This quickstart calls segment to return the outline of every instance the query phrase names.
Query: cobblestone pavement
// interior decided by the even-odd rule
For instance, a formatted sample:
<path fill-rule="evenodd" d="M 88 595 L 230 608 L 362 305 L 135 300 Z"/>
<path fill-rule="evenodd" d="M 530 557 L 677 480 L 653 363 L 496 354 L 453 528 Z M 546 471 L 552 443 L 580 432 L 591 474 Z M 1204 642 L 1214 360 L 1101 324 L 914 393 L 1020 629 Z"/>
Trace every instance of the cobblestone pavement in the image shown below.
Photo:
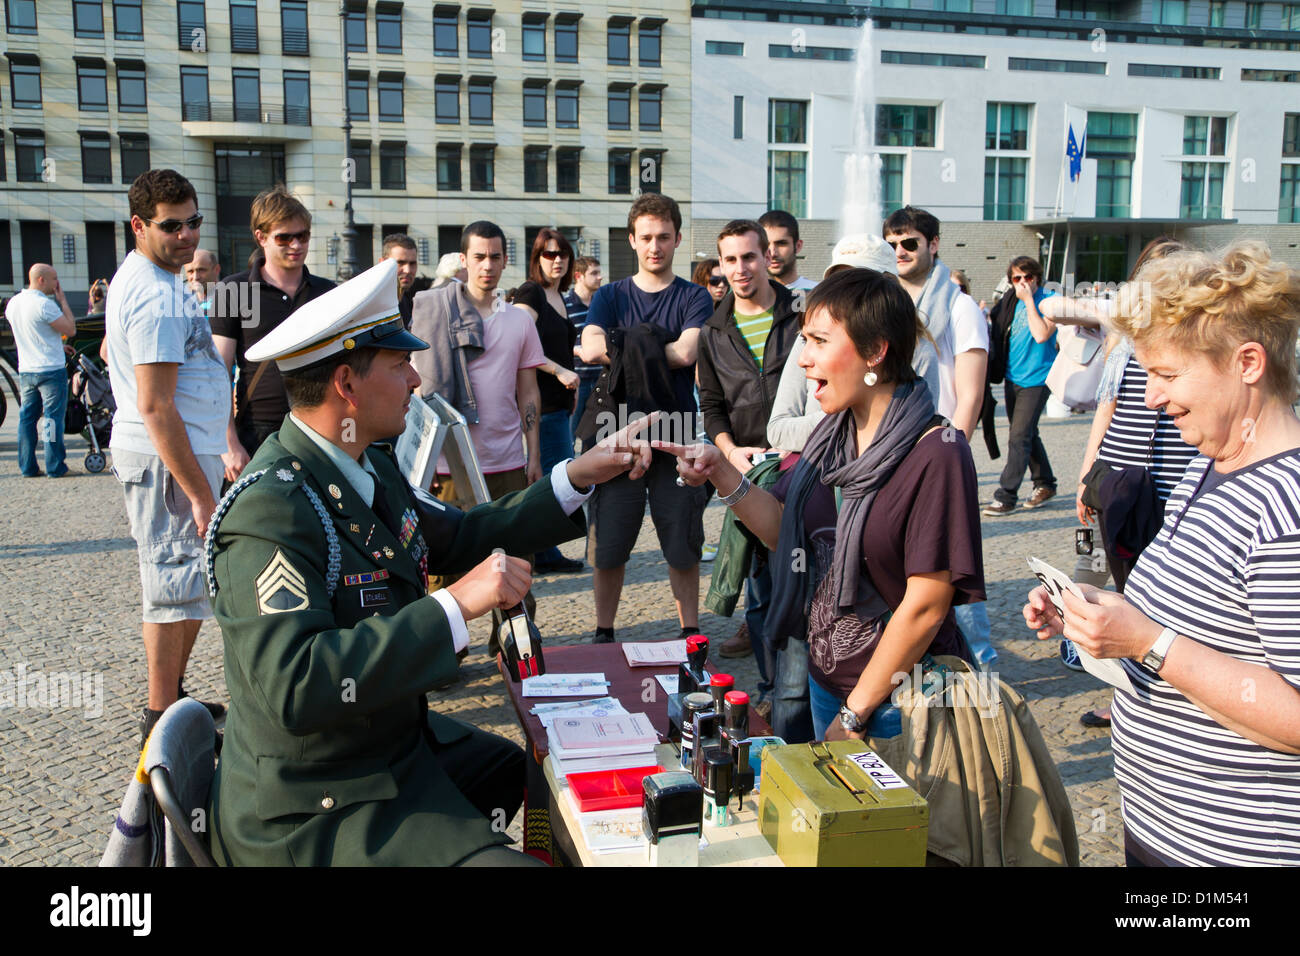
<path fill-rule="evenodd" d="M 87 444 L 77 436 L 69 439 L 70 476 L 56 481 L 21 478 L 16 463 L 16 407 L 0 429 L 0 678 L 73 673 L 89 681 L 90 693 L 74 707 L 20 701 L 0 706 L 0 864 L 97 864 L 136 761 L 145 669 L 139 622 L 139 577 L 120 486 L 111 474 L 87 475 L 81 463 Z M 1023 626 L 1019 610 L 1032 581 L 1024 557 L 1032 553 L 1068 572 L 1073 566 L 1073 489 L 1088 431 L 1088 415 L 1064 421 L 1043 421 L 1043 438 L 1064 493 L 1039 510 L 983 520 L 985 565 L 1000 675 L 1025 695 L 1053 753 L 1075 810 L 1084 865 L 1122 865 L 1122 832 L 1109 735 L 1078 724 L 1083 711 L 1106 703 L 1109 695 L 1096 680 L 1061 666 L 1055 641 L 1039 643 Z M 616 628 L 620 641 L 674 636 L 677 630 L 664 562 L 647 517 L 630 566 Z M 486 651 L 487 626 L 475 621 L 462 681 L 445 693 L 430 695 L 436 708 L 520 742 L 523 738 Z M 560 645 L 588 641 L 595 625 L 590 573 L 544 576 L 535 584 L 539 623 L 549 643 Z M 187 674 L 186 687 L 196 698 L 226 700 L 219 629 L 211 621 L 202 628 Z M 990 498 L 1000 470 L 977 435 L 974 451 L 983 502 Z M 733 634 L 742 617 L 725 620 L 703 613 L 700 627 L 717 642 Z M 739 687 L 753 687 L 757 672 L 752 658 L 726 662 Z M 707 540 L 716 542 L 724 510 L 715 499 L 706 513 Z M 580 556 L 583 544 L 574 541 L 561 549 L 570 557 Z M 999 419 L 999 436 L 1005 447 L 1006 422 Z M 520 817 L 510 832 L 519 837 Z"/>

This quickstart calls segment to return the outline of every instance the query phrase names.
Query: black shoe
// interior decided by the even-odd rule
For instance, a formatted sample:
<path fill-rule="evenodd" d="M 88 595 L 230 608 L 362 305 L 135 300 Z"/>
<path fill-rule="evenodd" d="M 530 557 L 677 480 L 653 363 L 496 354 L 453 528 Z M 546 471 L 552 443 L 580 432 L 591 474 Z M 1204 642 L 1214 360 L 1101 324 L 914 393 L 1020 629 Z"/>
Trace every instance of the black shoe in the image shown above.
<path fill-rule="evenodd" d="M 573 573 L 585 570 L 585 564 L 581 561 L 562 557 L 559 561 L 539 562 L 535 565 L 535 570 L 542 573 Z"/>
<path fill-rule="evenodd" d="M 209 713 L 215 721 L 219 720 L 225 716 L 227 712 L 226 705 L 216 702 L 198 701 Z M 178 686 L 178 699 L 188 697 L 189 695 L 182 686 Z"/>
<path fill-rule="evenodd" d="M 149 735 L 162 716 L 163 711 L 152 710 L 146 707 L 143 711 L 140 721 L 141 730 L 140 749 L 143 752 L 147 743 Z"/>
<path fill-rule="evenodd" d="M 1002 516 L 1014 513 L 1016 511 L 1016 507 L 1014 503 L 1008 504 L 998 500 L 994 500 L 981 509 L 981 513 L 986 516 Z"/>
<path fill-rule="evenodd" d="M 592 643 L 596 644 L 615 643 L 614 632 L 612 628 L 601 628 L 597 627 Z"/>
<path fill-rule="evenodd" d="M 1109 728 L 1112 722 L 1110 718 L 1100 716 L 1094 711 L 1090 711 L 1082 715 L 1080 719 L 1081 724 L 1085 727 L 1094 729 Z"/>

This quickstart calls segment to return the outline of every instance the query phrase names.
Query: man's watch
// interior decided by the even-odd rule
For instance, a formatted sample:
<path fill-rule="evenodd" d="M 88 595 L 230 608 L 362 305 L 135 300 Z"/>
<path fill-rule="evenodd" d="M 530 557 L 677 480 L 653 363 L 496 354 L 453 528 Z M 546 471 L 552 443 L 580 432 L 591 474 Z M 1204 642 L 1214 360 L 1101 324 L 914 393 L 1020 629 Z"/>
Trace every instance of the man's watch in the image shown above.
<path fill-rule="evenodd" d="M 840 708 L 839 715 L 839 720 L 846 731 L 851 732 L 857 732 L 862 730 L 866 725 L 867 721 L 852 710 L 845 704 Z"/>
<path fill-rule="evenodd" d="M 1165 627 L 1161 632 L 1152 646 L 1142 659 L 1141 664 L 1157 674 L 1164 665 L 1170 647 L 1178 635 L 1172 628 Z"/>

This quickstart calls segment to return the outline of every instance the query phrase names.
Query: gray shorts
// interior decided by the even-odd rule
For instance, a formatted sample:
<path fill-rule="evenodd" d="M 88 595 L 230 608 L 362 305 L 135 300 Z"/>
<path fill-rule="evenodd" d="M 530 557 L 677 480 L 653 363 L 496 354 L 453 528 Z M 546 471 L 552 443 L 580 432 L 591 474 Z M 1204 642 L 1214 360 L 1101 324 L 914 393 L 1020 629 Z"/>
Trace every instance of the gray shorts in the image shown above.
<path fill-rule="evenodd" d="M 625 473 L 598 486 L 588 505 L 588 561 L 597 569 L 614 569 L 626 564 L 633 550 L 643 522 L 647 497 L 661 552 L 669 566 L 678 570 L 687 570 L 699 564 L 704 537 L 703 514 L 710 496 L 709 486 L 677 487 L 676 459 L 665 453 L 655 451 L 650 470 L 640 479 L 630 480 Z"/>
<path fill-rule="evenodd" d="M 137 544 L 143 599 L 143 621 L 147 623 L 173 623 L 186 620 L 203 620 L 212 617 L 204 571 L 204 551 L 191 510 L 190 499 L 158 456 L 141 454 L 121 449 L 113 449 L 113 472 L 123 484 L 131 533 Z M 225 470 L 220 455 L 195 455 L 215 497 L 218 493 Z"/>

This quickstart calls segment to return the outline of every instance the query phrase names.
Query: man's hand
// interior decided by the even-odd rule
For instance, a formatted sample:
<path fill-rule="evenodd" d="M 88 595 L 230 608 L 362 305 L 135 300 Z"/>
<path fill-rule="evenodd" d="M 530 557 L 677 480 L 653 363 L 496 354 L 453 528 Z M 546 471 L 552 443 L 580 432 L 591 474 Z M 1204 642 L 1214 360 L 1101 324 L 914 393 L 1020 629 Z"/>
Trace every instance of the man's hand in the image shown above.
<path fill-rule="evenodd" d="M 763 447 L 745 446 L 734 446 L 726 453 L 727 460 L 742 474 L 748 472 L 753 466 L 752 459 L 755 455 L 764 453 L 769 450 Z"/>
<path fill-rule="evenodd" d="M 236 481 L 250 461 L 250 457 L 242 445 L 236 442 L 233 448 L 229 448 L 227 452 L 221 455 L 224 468 L 224 476 L 227 481 L 232 482 Z"/>
<path fill-rule="evenodd" d="M 1026 281 L 1022 281 L 1014 283 L 1014 290 L 1018 299 L 1023 302 L 1032 302 L 1034 298 L 1034 291 L 1030 282 Z"/>
<path fill-rule="evenodd" d="M 211 518 L 217 507 L 217 501 L 209 493 L 203 501 L 191 501 L 192 515 L 195 521 L 199 538 L 205 538 Z"/>
<path fill-rule="evenodd" d="M 526 560 L 498 552 L 491 555 L 446 589 L 456 601 L 465 620 L 470 621 L 497 609 L 508 609 L 523 600 L 531 585 L 531 570 Z"/>
<path fill-rule="evenodd" d="M 657 441 L 652 443 L 655 448 L 673 455 L 678 459 L 677 470 L 683 481 L 689 486 L 696 487 L 720 476 L 720 469 L 727 466 L 743 475 L 742 471 L 730 463 L 716 446 L 706 443 L 686 445 Z M 738 484 L 738 479 L 731 484 Z"/>
<path fill-rule="evenodd" d="M 541 478 L 542 472 L 539 459 L 536 455 L 529 455 L 526 465 L 526 481 L 529 486 L 536 482 Z"/>
<path fill-rule="evenodd" d="M 607 481 L 626 471 L 633 480 L 642 477 L 649 468 L 652 458 L 650 443 L 640 436 L 658 417 L 658 412 L 636 420 L 620 431 L 603 439 L 588 451 L 568 464 L 567 473 L 571 484 L 579 489 Z"/>
<path fill-rule="evenodd" d="M 556 377 L 561 385 L 570 390 L 576 390 L 579 384 L 580 379 L 576 373 L 561 366 L 557 366 L 556 373 Z"/>

